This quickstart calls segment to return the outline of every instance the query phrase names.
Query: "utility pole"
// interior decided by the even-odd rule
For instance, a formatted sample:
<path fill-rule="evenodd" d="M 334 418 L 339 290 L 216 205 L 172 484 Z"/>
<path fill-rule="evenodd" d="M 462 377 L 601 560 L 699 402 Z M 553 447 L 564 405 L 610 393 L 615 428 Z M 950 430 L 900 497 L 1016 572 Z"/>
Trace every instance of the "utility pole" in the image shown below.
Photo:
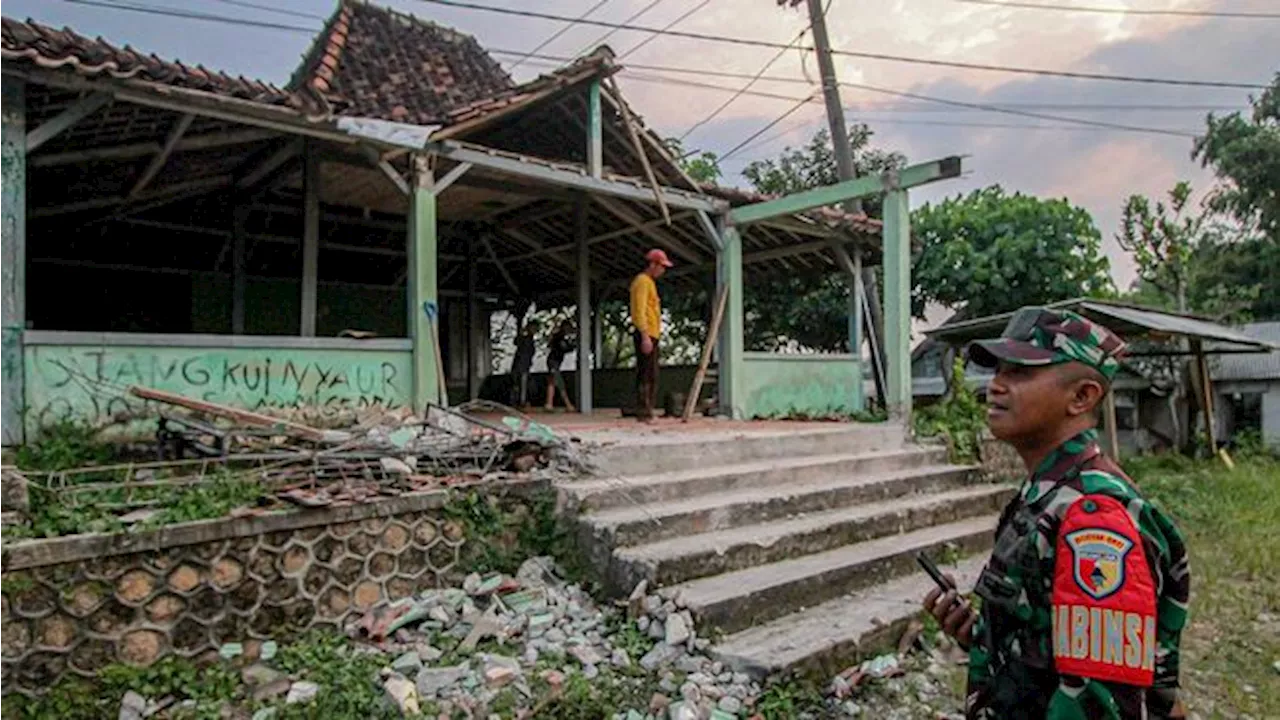
<path fill-rule="evenodd" d="M 824 99 L 837 167 L 838 178 L 842 181 L 856 178 L 856 173 L 839 88 L 831 53 L 822 0 L 807 0 L 812 32 L 823 89 Z M 882 406 L 888 404 L 884 384 L 885 371 L 883 311 L 874 267 L 863 267 L 862 272 L 862 283 L 867 296 L 863 305 L 867 310 L 874 339 L 871 353 L 876 391 Z M 848 213 L 862 214 L 861 199 L 852 199 L 843 206 Z M 836 252 L 846 254 L 842 246 L 837 246 Z M 857 356 L 862 348 L 850 349 Z"/>

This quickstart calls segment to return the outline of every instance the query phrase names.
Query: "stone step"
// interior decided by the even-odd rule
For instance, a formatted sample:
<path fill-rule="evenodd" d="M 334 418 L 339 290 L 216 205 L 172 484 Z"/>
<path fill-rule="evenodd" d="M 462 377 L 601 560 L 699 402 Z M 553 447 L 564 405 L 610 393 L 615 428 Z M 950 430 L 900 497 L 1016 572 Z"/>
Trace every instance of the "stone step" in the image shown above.
<path fill-rule="evenodd" d="M 570 502 L 585 511 L 598 511 L 676 501 L 712 494 L 752 488 L 766 488 L 820 482 L 836 478 L 878 473 L 946 463 L 946 448 L 909 447 L 862 452 L 742 461 L 729 464 L 630 477 L 597 478 L 563 485 Z"/>
<path fill-rule="evenodd" d="M 630 435 L 626 441 L 597 448 L 591 456 L 602 476 L 633 476 L 698 469 L 752 461 L 815 455 L 846 454 L 901 448 L 906 445 L 909 437 L 900 423 L 833 423 L 830 428 L 796 431 L 740 429 L 704 430 L 674 436 L 666 433 L 638 439 Z"/>
<path fill-rule="evenodd" d="M 946 549 L 963 554 L 972 553 L 990 546 L 998 515 L 994 513 L 849 545 L 835 549 L 688 581 L 674 586 L 704 628 L 733 632 L 772 620 L 799 609 L 829 600 L 912 571 L 916 566 L 914 556 L 917 551 L 930 552 L 936 558 Z"/>
<path fill-rule="evenodd" d="M 597 537 L 615 547 L 641 545 L 679 537 L 762 523 L 803 514 L 824 511 L 916 493 L 938 491 L 963 486 L 974 476 L 972 467 L 952 465 L 928 465 L 917 468 L 866 474 L 841 474 L 815 482 L 788 483 L 716 493 L 663 503 L 623 506 L 587 515 L 582 520 L 592 526 Z M 832 462 L 826 467 L 833 468 L 844 463 Z M 821 466 L 806 466 L 807 471 Z"/>
<path fill-rule="evenodd" d="M 908 621 L 920 612 L 922 598 L 935 585 L 924 573 L 917 572 L 878 584 L 724 637 L 711 648 L 712 655 L 737 671 L 747 673 L 758 679 L 786 670 L 810 670 L 829 678 L 855 662 L 895 646 Z M 955 566 L 942 565 L 942 569 L 953 574 L 961 588 L 971 588 L 986 560 L 986 554 L 977 554 L 963 559 Z"/>
<path fill-rule="evenodd" d="M 1012 487 L 985 484 L 925 494 L 913 494 L 882 501 L 835 509 L 768 523 L 742 526 L 702 534 L 677 537 L 649 544 L 619 548 L 614 551 L 610 570 L 611 582 L 621 592 L 646 578 L 652 586 L 663 586 L 831 550 L 852 544 L 999 511 L 1013 492 Z"/>

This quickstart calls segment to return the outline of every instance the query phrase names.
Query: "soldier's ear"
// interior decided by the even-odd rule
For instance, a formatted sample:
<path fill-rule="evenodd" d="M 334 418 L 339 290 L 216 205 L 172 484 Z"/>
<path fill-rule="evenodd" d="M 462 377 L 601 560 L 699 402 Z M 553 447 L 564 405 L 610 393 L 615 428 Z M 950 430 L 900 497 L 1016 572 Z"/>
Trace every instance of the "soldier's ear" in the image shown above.
<path fill-rule="evenodd" d="M 1075 381 L 1072 386 L 1071 395 L 1067 408 L 1068 415 L 1072 417 L 1085 414 L 1092 414 L 1096 417 L 1098 411 L 1107 392 L 1106 381 L 1089 373 Z"/>

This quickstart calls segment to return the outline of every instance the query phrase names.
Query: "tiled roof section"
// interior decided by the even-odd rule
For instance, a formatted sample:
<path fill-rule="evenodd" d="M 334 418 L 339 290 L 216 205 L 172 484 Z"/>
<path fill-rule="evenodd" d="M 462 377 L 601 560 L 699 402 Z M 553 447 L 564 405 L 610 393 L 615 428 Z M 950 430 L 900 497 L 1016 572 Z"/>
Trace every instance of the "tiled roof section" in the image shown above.
<path fill-rule="evenodd" d="M 222 96 L 291 108 L 310 117 L 329 115 L 329 107 L 324 98 L 314 93 L 288 91 L 267 83 L 242 77 L 233 77 L 222 72 L 162 59 L 152 54 L 143 54 L 128 46 L 116 46 L 99 37 L 91 39 L 66 28 L 59 30 L 30 20 L 24 21 L 3 17 L 0 55 L 6 63 L 73 72 L 83 77 L 152 83 L 207 92 Z"/>
<path fill-rule="evenodd" d="M 478 119 L 554 93 L 559 90 L 575 84 L 589 77 L 609 72 L 614 68 L 612 50 L 605 45 L 589 54 L 583 56 L 564 66 L 502 92 L 451 109 L 443 120 L 446 125 L 452 126 Z"/>
<path fill-rule="evenodd" d="M 513 86 L 510 78 L 473 37 L 410 15 L 357 0 L 342 0 L 290 81 L 291 88 L 308 87 L 340 102 L 342 115 L 373 117 L 410 124 L 430 125 L 444 122 L 451 110 L 507 91 Z"/>
<path fill-rule="evenodd" d="M 882 230 L 882 221 L 868 216 L 864 213 L 854 214 L 833 207 L 820 207 L 799 214 L 833 227 L 847 227 L 860 232 L 879 235 Z M 727 200 L 734 206 L 763 202 L 775 199 L 779 196 L 738 188 L 720 186 L 710 183 L 705 183 L 701 186 L 707 194 Z"/>

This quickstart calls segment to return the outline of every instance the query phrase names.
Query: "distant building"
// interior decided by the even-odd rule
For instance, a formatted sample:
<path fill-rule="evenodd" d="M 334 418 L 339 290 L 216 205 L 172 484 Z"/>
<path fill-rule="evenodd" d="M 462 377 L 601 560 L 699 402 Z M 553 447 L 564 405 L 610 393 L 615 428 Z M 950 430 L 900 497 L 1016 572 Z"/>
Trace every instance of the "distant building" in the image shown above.
<path fill-rule="evenodd" d="M 1211 367 L 1210 373 L 1215 393 L 1215 423 L 1218 437 L 1226 439 L 1243 430 L 1258 431 L 1268 445 L 1280 446 L 1280 350 L 1268 353 L 1222 354 Z M 1280 321 L 1245 324 L 1241 329 L 1246 335 L 1280 346 Z"/>

